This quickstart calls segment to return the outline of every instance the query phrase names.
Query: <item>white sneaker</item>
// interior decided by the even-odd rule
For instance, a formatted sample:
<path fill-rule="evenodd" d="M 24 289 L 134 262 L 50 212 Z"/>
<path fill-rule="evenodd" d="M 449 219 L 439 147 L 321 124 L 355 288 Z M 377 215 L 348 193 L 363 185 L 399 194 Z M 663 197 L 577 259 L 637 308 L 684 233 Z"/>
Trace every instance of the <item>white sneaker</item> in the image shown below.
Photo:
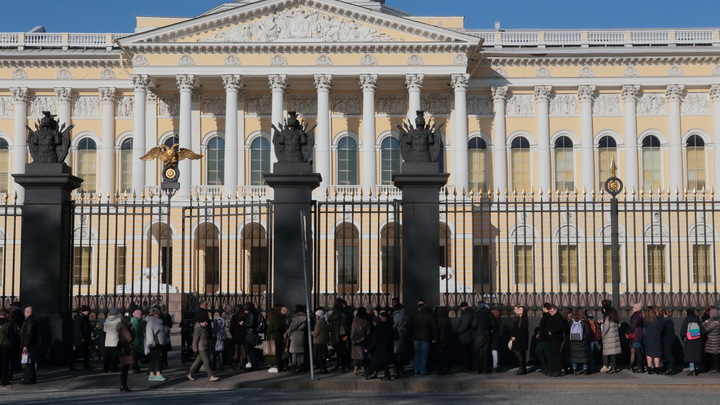
<path fill-rule="evenodd" d="M 608 366 L 604 365 L 600 370 L 600 372 L 605 372 L 609 370 L 611 368 Z"/>
<path fill-rule="evenodd" d="M 220 377 L 214 376 L 212 377 L 210 377 L 209 380 L 211 382 L 215 382 L 220 380 Z"/>
<path fill-rule="evenodd" d="M 279 372 L 278 368 L 274 367 L 272 367 L 268 369 L 268 372 L 271 373 L 277 373 Z"/>
<path fill-rule="evenodd" d="M 253 363 L 249 362 L 247 364 L 246 362 L 245 368 L 247 369 L 252 368 L 252 364 Z"/>

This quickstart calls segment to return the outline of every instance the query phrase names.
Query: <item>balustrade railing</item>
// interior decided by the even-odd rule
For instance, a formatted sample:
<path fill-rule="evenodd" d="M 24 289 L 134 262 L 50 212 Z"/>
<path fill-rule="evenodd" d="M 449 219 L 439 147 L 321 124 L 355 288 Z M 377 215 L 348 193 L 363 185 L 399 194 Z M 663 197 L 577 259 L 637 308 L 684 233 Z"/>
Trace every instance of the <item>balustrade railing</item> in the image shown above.
<path fill-rule="evenodd" d="M 621 46 L 625 47 L 640 46 L 673 46 L 677 45 L 692 46 L 720 46 L 720 29 L 714 28 L 713 29 L 657 30 L 594 30 L 590 31 L 578 30 L 550 30 L 546 31 L 538 30 L 519 31 L 469 30 L 468 34 L 483 38 L 483 46 L 499 48 L 510 47 L 602 47 Z"/>

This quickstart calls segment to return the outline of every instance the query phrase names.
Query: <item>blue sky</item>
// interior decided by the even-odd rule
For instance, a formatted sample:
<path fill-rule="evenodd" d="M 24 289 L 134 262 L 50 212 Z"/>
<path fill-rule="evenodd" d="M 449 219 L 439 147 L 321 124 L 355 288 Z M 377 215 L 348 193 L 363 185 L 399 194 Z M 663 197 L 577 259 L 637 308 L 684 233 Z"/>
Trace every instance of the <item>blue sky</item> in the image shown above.
<path fill-rule="evenodd" d="M 466 17 L 465 28 L 493 28 L 494 21 L 500 21 L 503 28 L 687 28 L 720 26 L 720 0 L 692 0 L 684 2 L 673 0 L 505 0 L 386 0 L 386 4 L 416 15 L 460 15 Z M 1 32 L 27 31 L 38 25 L 44 25 L 49 32 L 130 32 L 134 30 L 135 15 L 190 17 L 197 15 L 220 4 L 224 0 L 123 0 L 116 2 L 105 0 L 0 0 L 4 17 L 0 28 Z"/>

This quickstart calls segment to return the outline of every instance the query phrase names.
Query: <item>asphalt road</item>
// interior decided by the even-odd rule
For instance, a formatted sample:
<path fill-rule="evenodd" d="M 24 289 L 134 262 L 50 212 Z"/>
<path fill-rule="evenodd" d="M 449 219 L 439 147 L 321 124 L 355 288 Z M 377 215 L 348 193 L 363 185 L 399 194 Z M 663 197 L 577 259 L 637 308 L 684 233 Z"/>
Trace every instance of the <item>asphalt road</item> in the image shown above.
<path fill-rule="evenodd" d="M 650 404 L 717 403 L 717 392 L 653 391 L 633 390 L 633 392 L 595 391 L 560 391 L 556 390 L 528 391 L 486 391 L 464 392 L 455 394 L 441 393 L 388 393 L 316 392 L 279 392 L 255 389 L 213 390 L 174 390 L 153 389 L 123 393 L 107 390 L 62 391 L 0 391 L 0 404 L 29 404 L 40 405 L 81 404 L 102 405 L 128 403 L 135 405 L 146 404 L 159 405 L 163 404 L 180 405 L 210 404 L 214 405 L 277 404 L 349 405 L 354 404 L 362 405 L 391 403 L 395 405 L 426 404 L 470 404 L 489 403 L 496 404 L 549 405 L 578 404 L 578 398 L 583 398 L 579 403 L 589 404 L 596 403 L 601 404 L 626 403 L 632 394 L 632 405 Z"/>

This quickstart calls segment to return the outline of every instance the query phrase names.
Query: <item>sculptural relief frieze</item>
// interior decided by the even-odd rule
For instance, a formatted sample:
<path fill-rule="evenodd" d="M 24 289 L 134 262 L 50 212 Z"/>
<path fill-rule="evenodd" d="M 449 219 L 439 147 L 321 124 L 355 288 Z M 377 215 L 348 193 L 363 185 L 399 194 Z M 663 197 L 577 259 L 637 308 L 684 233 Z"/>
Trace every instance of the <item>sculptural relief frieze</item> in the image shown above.
<path fill-rule="evenodd" d="M 426 111 L 434 115 L 439 114 L 448 114 L 448 99 L 447 95 L 443 94 L 423 94 L 421 98 L 421 102 Z"/>
<path fill-rule="evenodd" d="M 100 98 L 92 96 L 76 96 L 73 101 L 73 116 L 82 118 L 99 117 L 100 115 Z"/>
<path fill-rule="evenodd" d="M 577 114 L 577 96 L 570 94 L 557 94 L 550 98 L 550 102 L 549 111 L 550 115 L 573 115 Z"/>
<path fill-rule="evenodd" d="M 159 97 L 159 115 L 164 117 L 173 116 L 179 116 L 179 95 L 167 95 Z"/>
<path fill-rule="evenodd" d="M 534 115 L 534 95 L 513 95 L 508 98 L 506 105 L 506 114 L 510 116 L 530 116 Z"/>
<path fill-rule="evenodd" d="M 469 115 L 473 115 L 486 116 L 492 115 L 493 100 L 490 95 L 470 95 L 467 99 L 467 110 Z"/>
<path fill-rule="evenodd" d="M 11 97 L 0 97 L 0 117 L 12 117 L 14 113 L 13 102 L 13 98 Z"/>
<path fill-rule="evenodd" d="M 130 96 L 119 96 L 116 101 L 117 105 L 117 113 L 116 113 L 118 117 L 132 117 L 134 113 L 134 97 Z"/>
<path fill-rule="evenodd" d="M 271 114 L 272 108 L 272 100 L 270 95 L 260 95 L 254 94 L 246 96 L 247 102 L 247 110 L 249 114 L 260 115 L 267 115 Z"/>
<path fill-rule="evenodd" d="M 52 111 L 56 110 L 55 103 L 55 96 L 30 96 L 29 117 L 36 117 L 38 118 L 43 116 L 43 111 Z"/>
<path fill-rule="evenodd" d="M 357 115 L 361 114 L 361 98 L 356 95 L 335 95 L 333 99 L 334 103 L 333 108 L 333 112 L 346 115 Z"/>
<path fill-rule="evenodd" d="M 362 42 L 393 41 L 392 37 L 374 28 L 362 25 L 353 20 L 323 13 L 318 11 L 295 7 L 250 20 L 231 27 L 225 28 L 207 37 L 199 39 L 198 42 L 254 42 L 258 43 L 299 41 L 318 42 Z"/>
<path fill-rule="evenodd" d="M 638 101 L 637 108 L 637 115 L 651 115 L 664 114 L 666 113 L 665 102 L 665 94 L 660 94 L 646 93 L 641 96 Z"/>
<path fill-rule="evenodd" d="M 381 95 L 377 97 L 377 108 L 378 112 L 392 115 L 397 114 L 406 114 L 405 105 L 406 103 L 405 96 L 395 95 Z"/>
<path fill-rule="evenodd" d="M 689 93 L 685 95 L 685 96 L 681 104 L 682 114 L 710 114 L 710 101 L 708 93 Z"/>
<path fill-rule="evenodd" d="M 304 95 L 300 94 L 298 95 L 291 95 L 287 97 L 288 101 L 288 109 L 296 111 L 303 111 L 302 115 L 316 115 L 317 111 L 317 99 L 316 95 Z"/>
<path fill-rule="evenodd" d="M 219 95 L 206 95 L 203 100 L 203 114 L 210 115 L 225 115 L 225 96 Z"/>
<path fill-rule="evenodd" d="M 621 104 L 621 94 L 598 94 L 593 104 L 593 115 L 618 115 L 622 113 Z"/>

